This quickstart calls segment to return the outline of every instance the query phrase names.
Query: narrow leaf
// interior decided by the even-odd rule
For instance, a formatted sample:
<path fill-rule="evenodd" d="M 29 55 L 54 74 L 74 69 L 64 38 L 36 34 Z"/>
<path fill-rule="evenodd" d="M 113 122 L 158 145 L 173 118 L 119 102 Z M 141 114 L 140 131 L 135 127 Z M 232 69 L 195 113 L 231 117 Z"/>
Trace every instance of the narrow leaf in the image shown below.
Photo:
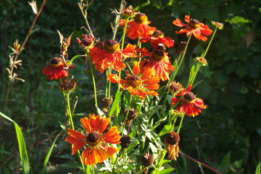
<path fill-rule="evenodd" d="M 261 162 L 259 162 L 259 164 L 256 169 L 255 174 L 260 174 L 261 172 Z"/>
<path fill-rule="evenodd" d="M 29 174 L 30 170 L 29 172 L 29 161 L 27 153 L 27 151 L 23 135 L 20 128 L 18 124 L 10 118 L 1 112 L 0 111 L 0 115 L 10 121 L 14 123 L 15 128 L 18 142 L 19 148 L 20 157 L 22 164 L 23 173 L 25 174 Z"/>
<path fill-rule="evenodd" d="M 109 116 L 111 116 L 115 110 L 120 100 L 122 92 L 117 91 L 116 96 L 115 94 L 115 99 L 113 103 L 110 111 Z"/>
<path fill-rule="evenodd" d="M 43 166 L 41 173 L 44 174 L 45 172 L 46 167 L 48 162 L 51 155 L 51 153 L 54 147 L 56 141 L 59 136 L 62 132 L 60 132 L 56 137 L 53 142 L 46 156 Z"/>

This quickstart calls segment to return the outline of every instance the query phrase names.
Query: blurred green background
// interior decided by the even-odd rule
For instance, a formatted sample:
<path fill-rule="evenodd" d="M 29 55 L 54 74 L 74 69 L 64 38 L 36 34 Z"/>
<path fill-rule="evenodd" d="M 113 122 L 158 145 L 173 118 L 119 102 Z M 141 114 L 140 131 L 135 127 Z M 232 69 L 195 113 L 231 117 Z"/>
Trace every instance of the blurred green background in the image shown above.
<path fill-rule="evenodd" d="M 154 26 L 175 40 L 175 47 L 167 50 L 172 60 L 179 56 L 174 52 L 180 41 L 187 41 L 185 34 L 178 35 L 174 32 L 181 29 L 172 24 L 173 20 L 177 18 L 184 22 L 184 16 L 188 14 L 213 28 L 211 24 L 212 20 L 224 23 L 224 29 L 217 32 L 206 58 L 209 66 L 201 68 L 195 82 L 199 84 L 192 91 L 207 104 L 208 108 L 195 118 L 186 117 L 181 132 L 180 149 L 189 156 L 220 169 L 227 167 L 231 169 L 226 173 L 253 173 L 261 155 L 261 97 L 260 93 L 261 83 L 261 75 L 260 71 L 261 63 L 261 2 L 257 0 L 186 0 L 182 1 L 168 0 L 127 0 L 128 5 L 132 5 L 136 10 L 145 13 Z M 20 125 L 25 135 L 27 147 L 38 141 L 52 137 L 60 130 L 60 122 L 64 123 L 64 113 L 63 96 L 54 80 L 49 82 L 41 72 L 54 56 L 59 56 L 59 37 L 56 30 L 60 31 L 64 36 L 68 36 L 74 31 L 72 42 L 69 48 L 69 59 L 77 54 L 83 54 L 82 50 L 75 38 L 86 32 L 80 28 L 86 24 L 75 0 L 47 0 L 46 4 L 33 29 L 39 29 L 31 35 L 23 51 L 19 57 L 23 62 L 15 72 L 21 78 L 25 79 L 25 83 L 17 81 L 12 85 L 6 113 Z M 2 112 L 8 84 L 8 75 L 6 68 L 10 65 L 8 56 L 12 51 L 7 47 L 12 45 L 16 38 L 22 43 L 34 18 L 34 15 L 27 1 L 13 0 L 1 0 L 0 5 L 1 12 L 0 19 L 0 107 Z M 95 28 L 94 34 L 102 40 L 112 38 L 111 24 L 115 19 L 115 14 L 112 14 L 110 9 L 119 9 L 120 0 L 94 0 L 88 11 L 88 19 L 91 26 Z M 79 96 L 79 101 L 76 113 L 90 113 L 95 110 L 90 104 L 94 103 L 90 74 L 86 74 L 84 68 L 84 60 L 77 60 L 72 73 L 78 83 L 75 93 L 71 96 Z M 6 122 L 0 126 L 0 164 L 4 163 L 7 159 L 18 152 L 18 148 L 13 124 Z M 189 68 L 194 62 L 193 58 L 199 56 L 208 44 L 193 38 L 188 48 L 184 64 L 176 79 L 185 85 L 189 72 Z M 42 159 L 48 150 L 45 146 L 50 146 L 51 140 L 49 140 L 29 150 L 29 160 L 35 165 L 33 173 L 37 172 L 37 167 L 42 165 Z M 202 173 L 197 165 L 183 158 L 178 158 L 177 173 Z M 99 101 L 104 95 L 104 75 L 97 73 Z M 7 173 L 17 167 L 17 156 L 8 162 L 1 170 Z M 54 165 L 64 163 L 64 159 L 52 158 L 50 162 Z M 56 148 L 55 154 L 59 154 L 70 149 Z M 115 40 L 120 40 L 122 33 L 120 28 Z M 42 1 L 37 0 L 38 10 Z M 205 173 L 212 173 L 206 169 Z"/>

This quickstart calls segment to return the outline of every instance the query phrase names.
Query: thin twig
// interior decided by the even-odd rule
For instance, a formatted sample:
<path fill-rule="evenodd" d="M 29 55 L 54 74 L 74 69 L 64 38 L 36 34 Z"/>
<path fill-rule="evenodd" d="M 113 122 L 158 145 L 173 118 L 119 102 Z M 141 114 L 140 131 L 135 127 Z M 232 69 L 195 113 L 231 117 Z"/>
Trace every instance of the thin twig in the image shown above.
<path fill-rule="evenodd" d="M 199 163 L 203 166 L 209 169 L 218 174 L 221 174 L 219 171 L 212 167 L 208 165 L 193 158 L 179 151 L 179 153 L 192 161 L 196 163 Z"/>
<path fill-rule="evenodd" d="M 37 19 L 39 16 L 45 4 L 46 0 L 43 0 L 42 4 L 38 12 L 35 16 L 34 20 L 32 24 L 24 41 L 21 47 L 21 49 L 23 49 L 28 39 L 35 24 Z M 12 80 L 10 80 L 9 83 L 7 92 L 6 97 L 4 108 L 4 114 L 7 106 L 7 104 L 9 95 L 11 86 L 12 84 Z M 15 63 L 18 57 L 21 52 L 20 50 L 19 50 L 16 55 L 14 61 Z M 10 71 L 11 76 L 13 74 L 14 66 L 14 65 L 13 63 Z M 0 121 L 0 125 L 1 125 L 2 119 L 1 117 Z"/>

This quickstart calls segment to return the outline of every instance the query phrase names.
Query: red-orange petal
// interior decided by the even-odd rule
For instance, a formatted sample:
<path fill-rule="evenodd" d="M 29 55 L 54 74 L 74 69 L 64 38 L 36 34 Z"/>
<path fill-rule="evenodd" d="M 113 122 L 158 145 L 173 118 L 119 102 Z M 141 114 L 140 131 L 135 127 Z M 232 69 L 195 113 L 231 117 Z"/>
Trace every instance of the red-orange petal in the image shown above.
<path fill-rule="evenodd" d="M 83 117 L 85 118 L 80 119 L 80 121 L 83 127 L 86 131 L 88 133 L 92 132 L 91 131 L 91 126 L 89 121 L 87 117 Z"/>
<path fill-rule="evenodd" d="M 134 75 L 138 75 L 140 70 L 139 68 L 139 64 L 136 60 L 134 63 L 133 69 L 133 73 Z"/>
<path fill-rule="evenodd" d="M 109 118 L 103 118 L 103 120 L 100 126 L 99 133 L 101 133 L 106 129 L 109 122 L 110 122 Z"/>
<path fill-rule="evenodd" d="M 121 137 L 120 136 L 118 132 L 118 130 L 116 126 L 113 126 L 109 131 L 102 136 L 102 141 L 106 143 L 114 144 L 118 144 Z"/>

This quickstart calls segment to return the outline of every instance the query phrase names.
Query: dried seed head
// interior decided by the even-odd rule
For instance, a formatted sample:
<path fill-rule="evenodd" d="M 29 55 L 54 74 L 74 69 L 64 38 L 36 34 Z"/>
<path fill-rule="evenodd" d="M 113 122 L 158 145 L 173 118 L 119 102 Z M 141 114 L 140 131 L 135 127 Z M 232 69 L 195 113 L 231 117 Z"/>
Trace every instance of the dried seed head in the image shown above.
<path fill-rule="evenodd" d="M 147 153 L 145 153 L 141 158 L 141 162 L 144 167 L 148 167 L 153 164 L 154 160 L 154 158 L 152 154 L 150 155 Z"/>
<path fill-rule="evenodd" d="M 130 108 L 129 111 L 127 118 L 127 120 L 130 120 L 128 121 L 135 119 L 137 116 L 138 115 L 136 110 L 134 108 Z M 124 116 L 126 117 L 128 110 L 129 109 L 125 109 L 124 112 Z"/>
<path fill-rule="evenodd" d="M 103 98 L 102 101 L 102 106 L 103 108 L 107 108 L 109 104 L 109 100 L 107 96 L 106 98 Z M 110 105 L 111 105 L 113 101 L 113 99 L 111 96 Z"/>
<path fill-rule="evenodd" d="M 178 54 L 183 53 L 187 44 L 187 42 L 181 41 L 179 44 L 179 45 L 176 51 Z"/>
<path fill-rule="evenodd" d="M 123 136 L 122 136 L 120 140 L 120 144 L 122 148 L 123 149 L 128 148 L 131 142 L 130 139 L 131 138 L 127 135 Z"/>
<path fill-rule="evenodd" d="M 165 139 L 168 144 L 173 145 L 177 144 L 180 140 L 180 138 L 179 134 L 175 133 L 177 132 L 171 131 L 173 132 L 168 133 Z"/>

